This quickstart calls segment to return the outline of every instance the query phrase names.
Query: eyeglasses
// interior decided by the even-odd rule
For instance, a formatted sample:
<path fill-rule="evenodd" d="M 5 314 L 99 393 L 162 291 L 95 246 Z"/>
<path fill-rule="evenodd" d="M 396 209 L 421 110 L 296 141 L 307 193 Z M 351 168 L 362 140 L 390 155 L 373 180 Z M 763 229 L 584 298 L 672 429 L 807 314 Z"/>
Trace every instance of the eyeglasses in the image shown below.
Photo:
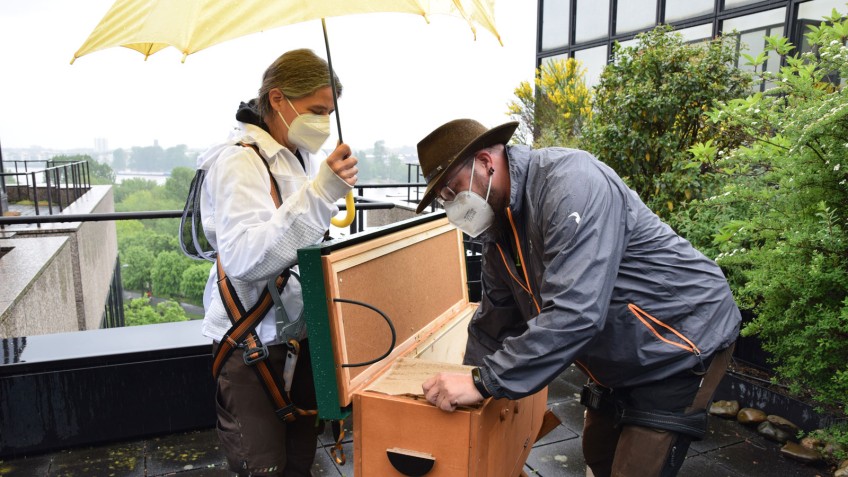
<path fill-rule="evenodd" d="M 443 207 L 445 202 L 449 202 L 455 200 L 457 193 L 448 185 L 455 180 L 459 173 L 465 166 L 467 164 L 462 164 L 457 167 L 455 171 L 451 175 L 445 182 L 435 199 Z"/>
<path fill-rule="evenodd" d="M 443 207 L 445 202 L 449 202 L 455 200 L 457 193 L 452 189 L 448 186 L 444 186 L 437 197 L 434 199 Z"/>

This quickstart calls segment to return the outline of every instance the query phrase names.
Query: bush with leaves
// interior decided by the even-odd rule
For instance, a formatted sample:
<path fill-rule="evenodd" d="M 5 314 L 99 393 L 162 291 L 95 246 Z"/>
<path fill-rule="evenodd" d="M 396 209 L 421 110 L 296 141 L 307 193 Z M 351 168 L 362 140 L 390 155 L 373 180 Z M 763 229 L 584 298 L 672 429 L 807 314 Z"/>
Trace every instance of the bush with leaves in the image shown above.
<path fill-rule="evenodd" d="M 750 75 L 732 66 L 735 56 L 735 39 L 718 39 L 700 44 L 688 44 L 668 26 L 663 25 L 637 36 L 638 46 L 622 47 L 617 43 L 614 48 L 614 61 L 605 67 L 595 91 L 593 119 L 584 130 L 582 146 L 614 169 L 655 212 L 667 219 L 675 208 L 693 199 L 711 195 L 716 188 L 718 168 L 715 162 L 695 160 L 687 151 L 699 141 L 708 147 L 725 148 L 735 144 L 736 138 L 706 124 L 705 112 L 718 100 L 726 100 L 748 94 L 751 82 Z"/>
<path fill-rule="evenodd" d="M 123 289 L 133 290 L 144 292 L 148 290 L 151 285 L 151 272 L 153 263 L 155 256 L 149 249 L 139 246 L 130 246 L 120 252 L 120 258 L 122 266 L 121 275 Z"/>
<path fill-rule="evenodd" d="M 158 254 L 153 262 L 151 272 L 152 289 L 156 296 L 165 297 L 173 297 L 181 295 L 181 283 L 184 270 L 192 266 L 195 262 L 176 251 L 166 251 Z"/>
<path fill-rule="evenodd" d="M 533 137 L 532 146 L 536 148 L 554 146 L 575 146 L 585 123 L 592 118 L 591 91 L 585 83 L 585 70 L 577 60 L 570 58 L 566 60 L 559 59 L 547 61 L 536 71 L 535 89 L 525 80 L 513 91 L 517 99 L 508 103 L 508 112 L 511 118 L 519 122 L 518 132 L 514 137 L 518 143 L 528 143 L 529 138 Z"/>
<path fill-rule="evenodd" d="M 177 302 L 169 300 L 158 303 L 155 307 L 150 304 L 150 300 L 146 297 L 131 300 L 124 305 L 125 326 L 133 326 L 183 321 L 189 321 L 184 309 Z"/>
<path fill-rule="evenodd" d="M 180 281 L 180 292 L 182 296 L 195 303 L 201 304 L 212 264 L 208 262 L 200 262 L 194 264 L 183 270 Z"/>
<path fill-rule="evenodd" d="M 818 402 L 844 409 L 848 388 L 848 90 L 831 79 L 848 77 L 848 20 L 834 11 L 833 16 L 806 35 L 815 52 L 792 54 L 793 47 L 784 37 L 767 38 L 767 50 L 783 56 L 786 65 L 777 73 L 762 73 L 764 81 L 776 87 L 740 100 L 727 101 L 709 115 L 714 124 L 747 138 L 745 146 L 725 151 L 723 162 L 737 169 L 738 178 L 713 199 L 696 204 L 700 212 L 689 217 L 694 222 L 698 216 L 719 220 L 720 232 L 713 238 L 719 264 L 735 278 L 730 283 L 741 306 L 754 310 L 755 318 L 743 330 L 743 335 L 756 335 L 773 357 L 777 372 L 794 392 L 809 391 Z M 747 58 L 754 67 L 761 66 L 765 55 Z"/>

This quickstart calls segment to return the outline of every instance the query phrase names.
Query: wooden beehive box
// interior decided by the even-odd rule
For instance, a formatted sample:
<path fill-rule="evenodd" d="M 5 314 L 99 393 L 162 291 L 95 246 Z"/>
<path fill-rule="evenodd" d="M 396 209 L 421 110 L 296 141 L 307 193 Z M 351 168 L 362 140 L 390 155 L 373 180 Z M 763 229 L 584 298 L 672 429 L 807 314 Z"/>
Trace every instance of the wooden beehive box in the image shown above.
<path fill-rule="evenodd" d="M 456 369 L 462 362 L 469 321 L 477 305 L 468 301 L 462 234 L 447 222 L 442 213 L 406 221 L 375 232 L 351 236 L 348 240 L 330 242 L 299 251 L 301 275 L 320 418 L 341 419 L 353 412 L 354 446 L 354 474 L 360 476 L 423 475 L 419 469 L 432 467 L 427 476 L 519 476 L 541 424 L 546 402 L 546 391 L 518 401 L 488 399 L 478 407 L 462 408 L 452 413 L 443 412 L 415 394 L 414 382 L 410 394 L 396 395 L 386 394 L 385 389 L 373 390 L 382 383 L 393 382 L 410 366 L 425 365 L 429 369 Z M 335 300 L 354 300 L 380 310 L 392 321 L 396 334 L 396 344 L 385 358 L 366 366 L 345 366 L 372 361 L 387 353 L 391 346 L 391 331 L 385 320 L 369 307 Z"/>

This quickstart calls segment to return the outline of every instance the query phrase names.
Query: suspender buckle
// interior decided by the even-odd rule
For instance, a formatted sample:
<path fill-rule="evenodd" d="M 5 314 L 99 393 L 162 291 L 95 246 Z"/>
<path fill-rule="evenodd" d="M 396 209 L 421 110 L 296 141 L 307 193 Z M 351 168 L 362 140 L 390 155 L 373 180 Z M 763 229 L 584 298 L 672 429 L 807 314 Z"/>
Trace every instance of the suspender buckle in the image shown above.
<path fill-rule="evenodd" d="M 252 365 L 256 363 L 266 359 L 269 355 L 267 345 L 263 344 L 258 347 L 249 348 L 244 350 L 243 358 L 246 365 Z"/>
<path fill-rule="evenodd" d="M 280 409 L 277 409 L 275 412 L 278 418 L 286 422 L 292 422 L 296 417 L 296 406 L 292 403 Z"/>

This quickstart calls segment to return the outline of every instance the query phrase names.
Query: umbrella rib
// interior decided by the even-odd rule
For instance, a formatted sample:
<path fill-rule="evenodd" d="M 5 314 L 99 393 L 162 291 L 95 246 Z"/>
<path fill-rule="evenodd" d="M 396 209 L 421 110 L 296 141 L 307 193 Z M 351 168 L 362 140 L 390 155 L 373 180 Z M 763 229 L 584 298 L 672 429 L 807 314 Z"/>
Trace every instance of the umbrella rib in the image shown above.
<path fill-rule="evenodd" d="M 460 0 L 453 0 L 454 4 L 461 15 L 466 21 L 472 31 L 475 42 L 477 38 L 476 30 L 471 17 L 467 13 L 462 5 Z"/>
<path fill-rule="evenodd" d="M 430 24 L 429 10 L 425 9 L 423 3 L 419 0 L 415 0 L 415 4 L 419 7 L 420 11 L 420 15 L 424 18 L 426 23 Z"/>

